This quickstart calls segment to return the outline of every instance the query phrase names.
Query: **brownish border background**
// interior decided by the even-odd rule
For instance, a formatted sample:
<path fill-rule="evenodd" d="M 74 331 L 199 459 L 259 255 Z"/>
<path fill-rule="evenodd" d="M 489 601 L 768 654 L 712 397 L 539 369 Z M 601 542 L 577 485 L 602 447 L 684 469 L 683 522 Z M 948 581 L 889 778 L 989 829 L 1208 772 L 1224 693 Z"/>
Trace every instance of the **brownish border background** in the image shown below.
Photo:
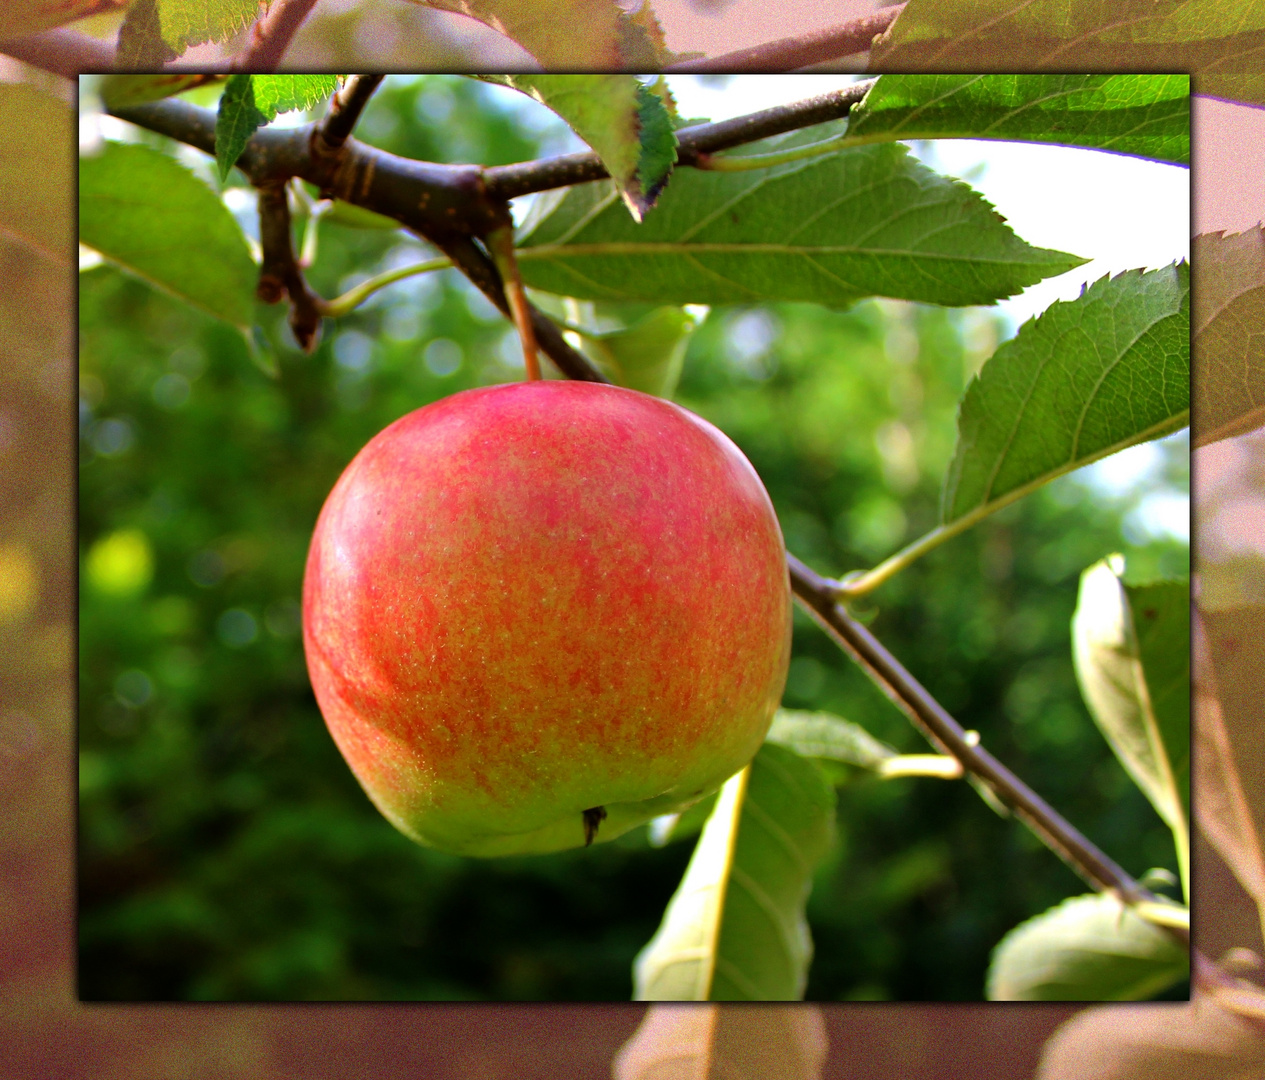
<path fill-rule="evenodd" d="M 644 1015 L 643 1005 L 80 1005 L 74 991 L 74 791 L 75 487 L 74 270 L 12 247 L 0 253 L 0 363 L 10 371 L 0 375 L 0 513 L 23 519 L 41 564 L 41 601 L 21 650 L 6 646 L 0 677 L 0 1073 L 7 1080 L 220 1080 L 362 1080 L 464 1080 L 609 1078 L 611 1057 Z M 1041 1043 L 1076 1005 L 849 1005 L 825 1006 L 832 1047 L 826 1077 L 1003 1080 L 1031 1077 Z M 1265 111 L 1200 99 L 1195 108 L 1193 231 L 1239 231 L 1254 226 L 1265 213 Z M 30 193 L 43 213 L 73 212 L 56 189 Z M 1197 895 L 1203 896 L 1201 867 L 1208 865 L 1210 893 L 1227 888 L 1216 866 L 1197 858 Z M 740 34 L 723 47 L 747 44 Z M 739 0 L 745 18 L 753 4 Z"/>

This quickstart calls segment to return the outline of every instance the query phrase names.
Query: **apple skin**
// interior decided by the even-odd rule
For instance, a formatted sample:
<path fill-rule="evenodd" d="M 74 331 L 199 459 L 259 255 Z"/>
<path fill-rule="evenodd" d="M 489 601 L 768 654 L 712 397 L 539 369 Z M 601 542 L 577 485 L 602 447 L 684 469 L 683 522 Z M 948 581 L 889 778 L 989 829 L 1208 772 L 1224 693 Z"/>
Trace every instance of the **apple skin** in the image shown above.
<path fill-rule="evenodd" d="M 790 592 L 782 535 L 766 490 L 742 452 L 713 425 L 669 402 L 624 388 L 585 382 L 535 381 L 463 391 L 408 414 L 375 436 L 348 466 L 323 506 L 309 549 L 303 592 L 304 643 L 311 682 L 331 735 L 371 800 L 396 827 L 422 845 L 475 857 L 548 852 L 585 845 L 603 808 L 596 840 L 612 839 L 653 817 L 692 805 L 749 762 L 765 737 L 784 687 L 790 654 Z"/>

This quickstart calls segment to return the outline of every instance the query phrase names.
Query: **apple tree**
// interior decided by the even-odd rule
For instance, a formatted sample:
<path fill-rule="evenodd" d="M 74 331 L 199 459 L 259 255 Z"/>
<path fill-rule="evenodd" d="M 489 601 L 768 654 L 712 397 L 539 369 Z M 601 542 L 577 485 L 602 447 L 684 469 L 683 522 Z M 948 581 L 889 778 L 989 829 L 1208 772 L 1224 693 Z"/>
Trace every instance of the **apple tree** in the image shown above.
<path fill-rule="evenodd" d="M 684 750 L 689 798 L 650 799 L 672 783 L 656 778 L 639 813 L 610 819 L 599 797 L 543 847 L 505 843 L 464 845 L 450 832 L 405 831 L 444 850 L 428 864 L 433 884 L 465 870 L 465 852 L 568 865 L 570 888 L 607 844 L 632 865 L 676 852 L 675 879 L 634 951 L 633 996 L 644 999 L 797 999 L 811 993 L 813 974 L 867 932 L 848 918 L 841 845 L 866 845 L 867 806 L 881 818 L 899 806 L 937 840 L 884 850 L 889 872 L 870 886 L 870 905 L 980 840 L 979 866 L 1017 886 L 1025 871 L 1004 867 L 1035 836 L 1089 887 L 1044 886 L 980 938 L 964 900 L 940 899 L 939 915 L 977 940 L 975 988 L 931 994 L 1007 998 L 1148 998 L 1181 983 L 1188 969 L 1188 908 L 1156 890 L 1189 891 L 1189 597 L 1181 550 L 1127 547 L 1101 511 L 1070 528 L 1043 494 L 1066 489 L 1065 474 L 1189 424 L 1190 299 L 1187 263 L 1102 278 L 969 358 L 961 309 L 976 310 L 1084 263 L 1077 255 L 1027 244 L 970 185 L 927 167 L 900 141 L 974 137 L 1050 143 L 1189 164 L 1189 88 L 1186 76 L 880 76 L 804 101 L 717 123 L 680 116 L 667 82 L 622 75 L 428 77 L 443 93 L 418 98 L 417 82 L 379 76 L 112 75 L 96 83 L 109 136 L 80 158 L 80 241 L 89 252 L 84 288 L 85 687 L 112 700 L 101 726 L 132 739 L 141 715 L 201 680 L 222 680 L 220 714 L 249 717 L 232 738 L 268 758 L 268 727 L 298 708 L 308 740 L 316 723 L 296 645 L 301 618 L 295 572 L 335 477 L 376 430 L 439 398 L 452 407 L 486 383 L 570 379 L 679 401 L 733 436 L 767 486 L 786 544 L 774 581 L 797 600 L 788 686 L 784 655 L 744 764 L 710 771 L 706 745 Z M 111 754 L 94 747 L 85 735 L 83 823 L 90 853 L 105 853 L 128 790 L 144 818 L 184 812 L 142 753 Z M 208 632 L 203 616 L 170 582 L 216 590 L 240 574 L 267 582 L 286 599 L 232 603 L 213 622 L 229 653 L 275 637 L 276 664 L 235 685 L 230 664 L 206 673 L 188 641 Z M 1102 803 L 1134 806 L 1111 853 L 1055 808 L 1088 786 L 1086 761 L 1108 768 L 1107 745 L 1130 780 Z M 516 91 L 551 109 L 590 150 L 545 154 L 511 109 L 486 122 L 492 141 L 455 115 Z M 146 470 L 120 470 L 137 430 L 105 405 L 140 395 L 169 418 L 205 396 L 233 415 L 233 430 L 155 420 Z M 1043 770 L 1037 744 L 1005 731 L 991 711 L 1073 725 L 1079 707 L 1101 732 Z M 374 591 L 365 602 L 414 667 L 418 610 L 393 623 L 398 596 Z M 1039 567 L 1024 595 L 1063 588 L 1058 604 L 1007 614 L 1014 564 Z M 265 474 L 276 488 L 232 534 L 213 520 Z M 638 633 L 674 696 L 690 662 L 652 644 L 654 611 Z M 219 797 L 244 810 L 262 806 L 259 782 L 240 769 Z M 124 658 L 140 619 L 169 641 L 144 665 Z M 953 668 L 968 655 L 1010 692 L 979 696 Z M 574 610 L 574 652 L 600 668 L 603 637 Z M 165 455 L 219 463 L 199 485 L 164 473 Z M 156 519 L 181 536 L 175 576 L 146 534 Z M 120 942 L 118 918 L 90 903 L 82 933 Z M 591 768 L 600 745 L 544 764 L 541 775 Z M 221 976 L 172 995 L 237 996 L 243 981 Z M 228 361 L 206 370 L 205 348 L 180 339 L 188 318 Z M 624 901 L 586 881 L 587 919 Z M 766 662 L 746 645 L 730 650 L 733 679 Z M 381 383 L 365 380 L 381 347 L 399 364 Z M 358 858 L 363 834 L 329 829 L 329 842 Z M 163 372 L 119 361 L 124 337 Z M 169 751 L 181 725 L 167 719 L 148 741 Z M 1144 797 L 1168 834 L 1168 854 L 1156 850 Z M 582 568 L 588 586 L 618 570 L 596 558 Z M 925 824 L 928 812 L 953 803 L 954 829 Z M 1002 746 L 1027 759 L 1041 782 L 1024 782 Z M 377 852 L 395 851 L 379 823 L 362 827 Z M 526 679 L 516 706 L 529 713 L 542 700 Z M 846 438 L 849 421 L 871 430 L 864 451 Z M 482 363 L 462 368 L 473 323 Z M 478 567 L 459 581 L 462 598 L 481 591 Z M 513 629 L 515 655 L 531 647 L 531 626 Z M 272 122 L 303 109 L 314 118 L 294 127 Z M 441 979 L 425 996 L 464 996 Z M 351 557 L 342 533 L 325 560 Z M 370 733 L 359 759 L 381 760 Z M 334 946 L 327 963 L 355 968 Z M 541 629 L 555 657 L 568 647 Z M 475 727 L 459 733 L 477 757 Z M 907 974 L 900 996 L 922 996 Z"/>

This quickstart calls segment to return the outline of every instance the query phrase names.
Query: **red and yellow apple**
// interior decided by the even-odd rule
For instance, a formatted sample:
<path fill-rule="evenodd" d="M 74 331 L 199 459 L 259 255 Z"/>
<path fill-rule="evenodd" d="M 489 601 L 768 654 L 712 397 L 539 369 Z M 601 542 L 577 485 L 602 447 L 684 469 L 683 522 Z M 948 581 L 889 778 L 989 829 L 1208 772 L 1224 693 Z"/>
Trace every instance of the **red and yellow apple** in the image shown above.
<path fill-rule="evenodd" d="M 312 685 L 331 734 L 370 799 L 395 826 L 421 844 L 474 857 L 553 851 L 613 838 L 653 817 L 681 810 L 716 789 L 753 757 L 764 738 L 784 688 L 790 650 L 790 596 L 782 534 L 764 486 L 740 450 L 714 426 L 672 403 L 627 389 L 593 383 L 537 381 L 463 391 L 405 416 L 371 439 L 338 480 L 320 514 L 308 555 L 303 596 L 304 643 Z"/>

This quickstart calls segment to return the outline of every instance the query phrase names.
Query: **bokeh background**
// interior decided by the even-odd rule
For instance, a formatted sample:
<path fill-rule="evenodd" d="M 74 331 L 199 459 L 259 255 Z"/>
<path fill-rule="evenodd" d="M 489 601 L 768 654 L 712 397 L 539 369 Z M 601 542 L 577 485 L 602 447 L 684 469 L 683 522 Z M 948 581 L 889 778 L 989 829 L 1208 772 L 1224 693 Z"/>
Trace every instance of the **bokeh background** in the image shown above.
<path fill-rule="evenodd" d="M 279 309 L 261 313 L 279 378 L 264 375 L 235 331 L 104 265 L 79 277 L 79 996 L 86 1000 L 627 1000 L 632 959 L 653 933 L 691 853 L 690 840 L 653 849 L 643 831 L 592 849 L 543 858 L 463 860 L 417 848 L 387 825 L 362 794 L 326 732 L 305 677 L 298 606 L 307 540 L 324 497 L 343 468 L 372 435 L 405 412 L 467 387 L 523 377 L 509 324 L 453 271 L 400 282 L 334 326 L 311 358 L 296 352 Z M 1187 543 L 1142 511 L 1186 492 L 1188 443 L 1177 435 L 1113 484 L 1079 473 L 1056 482 L 922 560 L 874 595 L 864 614 L 877 634 L 950 711 L 1129 872 L 1174 866 L 1171 837 L 1097 735 L 1076 689 L 1068 636 L 1080 571 L 1117 550 L 1140 577 L 1187 573 Z M 720 426 L 745 450 L 769 489 L 791 550 L 825 574 L 869 566 L 934 525 L 941 477 L 954 444 L 954 404 L 970 376 L 1012 329 L 995 314 L 873 301 L 841 313 L 799 304 L 711 310 L 692 337 L 677 400 Z M 817 874 L 808 912 L 817 949 L 806 996 L 819 1000 L 979 1000 L 990 949 L 1016 923 L 1085 888 L 1019 823 L 995 816 L 965 783 L 849 777 L 839 793 L 839 845 Z M 362 121 L 362 137 L 395 153 L 438 161 L 514 162 L 565 147 L 565 135 L 524 98 L 449 76 L 387 80 Z M 920 753 L 926 744 L 823 634 L 797 612 L 787 706 L 835 711 L 900 749 Z M 325 226 L 311 284 L 330 297 L 376 271 L 425 259 L 423 246 L 396 233 Z M 243 188 L 227 198 L 253 230 L 252 199 Z"/>

